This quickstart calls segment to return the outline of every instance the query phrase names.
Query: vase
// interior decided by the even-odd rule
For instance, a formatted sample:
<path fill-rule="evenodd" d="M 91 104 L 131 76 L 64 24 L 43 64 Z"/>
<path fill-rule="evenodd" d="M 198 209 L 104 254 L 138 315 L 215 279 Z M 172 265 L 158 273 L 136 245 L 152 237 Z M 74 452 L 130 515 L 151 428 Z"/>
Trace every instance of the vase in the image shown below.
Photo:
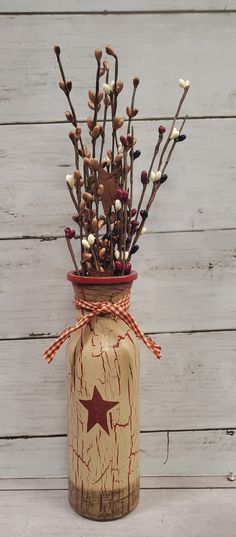
<path fill-rule="evenodd" d="M 67 345 L 66 358 L 67 367 L 68 453 L 68 476 L 69 502 L 73 509 L 82 516 L 99 521 L 112 520 L 125 516 L 137 506 L 139 499 L 140 478 L 139 471 L 139 390 L 140 364 L 138 341 L 133 331 L 126 323 L 113 313 L 104 313 L 96 316 L 81 328 L 72 334 Z M 66 277 L 72 282 L 76 298 L 90 303 L 99 302 L 116 304 L 124 297 L 130 294 L 132 283 L 137 277 L 137 273 L 132 271 L 129 275 L 108 277 L 83 277 L 71 272 Z M 87 311 L 82 308 L 81 315 L 86 315 Z"/>

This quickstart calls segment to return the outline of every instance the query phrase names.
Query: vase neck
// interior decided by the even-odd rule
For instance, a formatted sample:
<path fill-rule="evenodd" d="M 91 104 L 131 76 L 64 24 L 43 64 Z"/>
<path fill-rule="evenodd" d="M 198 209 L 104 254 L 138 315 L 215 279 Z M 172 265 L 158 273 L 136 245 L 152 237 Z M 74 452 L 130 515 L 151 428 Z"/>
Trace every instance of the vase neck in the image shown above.
<path fill-rule="evenodd" d="M 122 298 L 126 295 L 129 295 L 131 290 L 132 282 L 117 284 L 106 285 L 104 284 L 86 285 L 75 283 L 73 282 L 75 297 L 90 302 L 101 302 L 108 301 L 114 303 L 116 303 Z"/>

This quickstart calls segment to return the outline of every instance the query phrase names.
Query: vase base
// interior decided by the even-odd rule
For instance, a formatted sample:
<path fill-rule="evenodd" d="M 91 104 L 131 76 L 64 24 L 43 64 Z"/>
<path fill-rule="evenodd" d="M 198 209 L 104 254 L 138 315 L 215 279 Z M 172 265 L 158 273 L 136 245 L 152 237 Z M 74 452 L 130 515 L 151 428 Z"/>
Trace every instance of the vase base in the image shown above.
<path fill-rule="evenodd" d="M 111 491 L 92 491 L 79 489 L 72 484 L 70 480 L 69 481 L 68 488 L 70 505 L 75 512 L 86 518 L 98 521 L 109 521 L 121 518 L 127 515 L 136 508 L 139 501 L 139 495 L 140 485 L 138 481 L 133 485 L 128 488 Z"/>

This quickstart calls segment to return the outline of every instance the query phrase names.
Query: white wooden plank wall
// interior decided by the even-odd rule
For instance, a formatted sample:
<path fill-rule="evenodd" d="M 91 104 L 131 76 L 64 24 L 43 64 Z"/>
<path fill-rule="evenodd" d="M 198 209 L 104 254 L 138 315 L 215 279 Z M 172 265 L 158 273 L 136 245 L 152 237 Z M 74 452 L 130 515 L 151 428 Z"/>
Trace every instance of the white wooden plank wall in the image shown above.
<path fill-rule="evenodd" d="M 148 520 L 154 536 L 160 528 L 166 537 L 235 536 L 234 493 L 235 481 L 228 478 L 236 472 L 236 398 L 235 394 L 236 292 L 235 141 L 236 131 L 235 40 L 236 0 L 122 0 L 118 2 L 101 0 L 49 0 L 32 1 L 0 0 L 0 56 L 2 75 L 0 98 L 1 225 L 0 230 L 0 342 L 1 362 L 0 397 L 0 521 L 4 536 L 59 535 L 59 529 L 69 536 L 78 528 L 86 535 L 91 535 L 91 527 L 77 518 L 70 518 L 65 503 L 66 473 L 66 421 L 64 349 L 60 350 L 53 364 L 47 367 L 41 354 L 56 334 L 75 318 L 72 303 L 72 290 L 65 280 L 65 272 L 71 268 L 63 237 L 63 227 L 71 223 L 72 207 L 66 191 L 64 177 L 73 167 L 73 153 L 67 138 L 68 126 L 63 119 L 67 106 L 57 86 L 59 76 L 51 48 L 56 42 L 62 46 L 65 68 L 74 83 L 74 95 L 82 125 L 88 114 L 86 108 L 86 90 L 93 85 L 93 49 L 111 42 L 120 56 L 120 76 L 126 83 L 120 107 L 127 102 L 133 74 L 139 74 L 141 79 L 137 102 L 141 112 L 134 125 L 142 158 L 137 164 L 137 184 L 140 171 L 148 166 L 159 121 L 168 125 L 174 111 L 180 91 L 177 84 L 179 77 L 189 78 L 193 85 L 184 109 L 190 118 L 186 126 L 187 141 L 179 146 L 169 169 L 169 179 L 160 192 L 159 198 L 148 223 L 148 234 L 140 240 L 140 254 L 135 265 L 140 277 L 133 287 L 132 311 L 146 333 L 150 333 L 163 346 L 163 358 L 158 363 L 142 345 L 141 433 L 142 509 L 117 525 L 113 536 L 122 535 L 124 529 L 134 536 L 150 534 L 144 521 Z M 19 514 L 27 504 L 28 525 Z M 231 520 L 226 532 L 222 521 Z M 46 512 L 45 523 L 41 520 L 42 509 Z M 222 516 L 217 515 L 219 504 Z"/>
<path fill-rule="evenodd" d="M 94 48 L 110 41 L 119 52 L 120 62 L 120 76 L 125 82 L 125 87 L 120 96 L 120 109 L 127 105 L 127 100 L 130 96 L 133 75 L 139 74 L 142 82 L 137 95 L 137 105 L 140 109 L 140 118 L 151 118 L 172 116 L 175 110 L 179 93 L 177 82 L 180 76 L 192 80 L 192 87 L 187 104 L 183 107 L 183 113 L 189 112 L 190 116 L 201 117 L 235 116 L 235 103 L 234 48 L 234 36 L 236 20 L 236 12 L 231 13 L 225 12 L 219 13 L 200 13 L 138 14 L 116 14 L 96 15 L 88 14 L 8 15 L 0 15 L 0 31 L 5 47 L 0 49 L 0 61 L 4 74 L 0 115 L 2 123 L 47 122 L 63 120 L 67 105 L 57 87 L 58 71 L 52 48 L 55 43 L 59 42 L 63 50 L 63 61 L 65 65 L 67 76 L 73 79 L 75 100 L 77 104 L 79 120 L 88 116 L 87 99 L 87 88 L 94 84 Z"/>
<path fill-rule="evenodd" d="M 110 0 L 109 3 L 105 0 L 74 0 L 67 0 L 66 5 L 63 0 L 21 0 L 20 3 L 15 0 L 1 0 L 1 12 L 4 13 L 8 12 L 21 13 L 27 12 L 32 13 L 65 12 L 93 13 L 105 12 L 109 13 L 114 11 L 118 13 L 135 12 L 148 12 L 152 11 L 157 12 L 171 12 L 192 11 L 197 12 L 199 11 L 212 12 L 216 11 L 229 12 L 236 9 L 236 4 L 235 0 L 228 0 L 226 3 L 225 0 L 148 0 L 144 2 L 141 0 L 126 0 L 120 0 L 117 2 L 114 0 Z"/>

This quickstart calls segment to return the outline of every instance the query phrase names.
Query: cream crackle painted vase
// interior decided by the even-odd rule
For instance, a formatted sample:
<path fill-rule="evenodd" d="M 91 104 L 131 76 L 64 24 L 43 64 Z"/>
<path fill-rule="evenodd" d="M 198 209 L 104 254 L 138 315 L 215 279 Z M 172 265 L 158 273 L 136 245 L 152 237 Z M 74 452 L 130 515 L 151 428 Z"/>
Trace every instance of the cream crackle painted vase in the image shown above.
<path fill-rule="evenodd" d="M 141 332 L 132 316 L 128 312 L 132 282 L 137 278 L 137 273 L 133 271 L 129 275 L 105 277 L 86 277 L 70 272 L 67 276 L 73 285 L 76 306 L 81 312 L 81 316 L 73 327 L 68 327 L 46 351 L 45 356 L 49 363 L 62 342 L 70 336 L 66 352 L 67 369 L 68 449 L 69 502 L 76 512 L 88 518 L 102 521 L 116 519 L 124 516 L 134 509 L 138 503 L 140 482 L 139 467 L 139 384 L 140 367 L 139 348 L 136 335 L 160 358 L 160 346 Z"/>

